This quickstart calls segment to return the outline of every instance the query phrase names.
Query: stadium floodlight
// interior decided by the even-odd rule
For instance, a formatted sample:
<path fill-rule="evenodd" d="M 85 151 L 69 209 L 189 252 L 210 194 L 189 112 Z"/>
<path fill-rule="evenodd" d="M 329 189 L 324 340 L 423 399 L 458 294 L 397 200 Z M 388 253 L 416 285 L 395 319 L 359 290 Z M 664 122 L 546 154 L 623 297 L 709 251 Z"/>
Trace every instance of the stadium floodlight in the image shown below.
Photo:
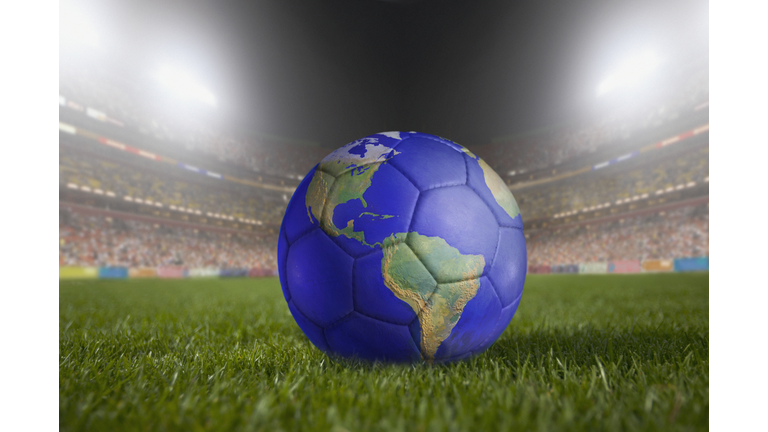
<path fill-rule="evenodd" d="M 654 71 L 659 65 L 661 61 L 657 54 L 653 51 L 649 49 L 642 52 L 623 61 L 612 74 L 608 75 L 599 85 L 597 89 L 597 95 L 601 96 L 616 89 L 630 87 L 639 83 Z"/>
<path fill-rule="evenodd" d="M 183 99 L 194 99 L 205 103 L 213 107 L 217 107 L 217 102 L 216 97 L 191 74 L 183 69 L 168 65 L 162 65 L 154 77 L 165 86 L 168 91 Z"/>

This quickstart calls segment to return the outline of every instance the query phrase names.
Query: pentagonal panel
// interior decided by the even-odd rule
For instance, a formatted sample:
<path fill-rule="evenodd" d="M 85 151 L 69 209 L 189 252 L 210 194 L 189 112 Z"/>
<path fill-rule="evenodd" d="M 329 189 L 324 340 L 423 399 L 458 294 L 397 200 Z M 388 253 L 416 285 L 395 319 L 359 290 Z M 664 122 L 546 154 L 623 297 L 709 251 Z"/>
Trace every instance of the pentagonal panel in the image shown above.
<path fill-rule="evenodd" d="M 284 297 L 286 301 L 290 301 L 290 293 L 287 281 L 286 268 L 288 252 L 289 248 L 284 229 L 281 227 L 278 240 L 278 245 L 277 249 L 278 261 L 279 278 Z"/>
<path fill-rule="evenodd" d="M 460 356 L 477 349 L 488 337 L 492 333 L 498 322 L 502 307 L 493 287 L 487 277 L 483 277 L 478 280 L 479 287 L 474 297 L 467 303 L 459 317 L 448 338 L 444 340 L 438 349 L 435 356 L 436 360 L 449 359 Z M 435 295 L 451 289 L 454 284 L 444 285 L 440 284 L 437 289 Z"/>
<path fill-rule="evenodd" d="M 386 241 L 382 252 L 381 271 L 385 286 L 391 290 L 396 297 L 409 305 L 413 311 L 422 310 L 435 290 L 437 283 L 406 243 L 401 241 Z"/>
<path fill-rule="evenodd" d="M 456 249 L 463 255 L 481 255 L 486 266 L 477 277 L 485 273 L 493 258 L 498 240 L 498 223 L 488 207 L 473 190 L 466 186 L 439 188 L 422 193 L 417 204 L 411 227 L 411 231 L 427 237 L 438 237 L 446 241 L 449 246 Z M 441 274 L 436 277 L 441 281 L 451 282 L 458 279 L 448 272 L 445 277 Z M 430 264 L 430 271 L 437 271 L 434 265 Z M 409 234 L 408 242 L 412 240 Z"/>
<path fill-rule="evenodd" d="M 499 235 L 498 249 L 492 266 L 488 275 L 496 289 L 503 306 L 505 307 L 517 298 L 523 290 L 527 269 L 527 254 L 524 235 L 522 230 L 511 228 L 500 228 Z"/>
<path fill-rule="evenodd" d="M 466 184 L 466 171 L 465 162 L 461 154 L 441 143 L 431 139 L 417 136 L 411 136 L 400 143 L 397 147 L 397 151 L 401 153 L 393 157 L 390 163 L 400 170 L 422 191 L 441 186 Z"/>
<path fill-rule="evenodd" d="M 499 317 L 494 328 L 490 333 L 487 339 L 474 350 L 478 353 L 485 351 L 488 348 L 499 338 L 509 325 L 520 303 L 522 295 L 510 304 L 502 309 Z"/>
<path fill-rule="evenodd" d="M 420 353 L 413 341 L 407 326 L 386 323 L 354 312 L 326 329 L 325 334 L 329 346 L 333 352 L 345 357 L 356 357 L 362 359 L 376 361 L 403 362 L 411 362 L 420 359 Z"/>
<path fill-rule="evenodd" d="M 386 285 L 382 273 L 382 264 L 383 252 L 378 248 L 375 252 L 355 260 L 353 278 L 354 306 L 355 310 L 367 316 L 386 322 L 404 325 L 410 324 L 416 317 L 416 313 L 410 305 L 396 296 Z"/>
<path fill-rule="evenodd" d="M 288 243 L 291 244 L 298 238 L 320 225 L 313 219 L 307 207 L 306 198 L 308 187 L 314 177 L 317 167 L 316 165 L 307 175 L 302 181 L 294 192 L 286 209 L 285 215 L 280 229 L 285 231 Z"/>
<path fill-rule="evenodd" d="M 515 227 L 522 229 L 522 218 L 520 215 L 519 209 L 514 197 L 502 179 L 484 162 L 467 154 L 464 155 L 467 162 L 468 178 L 467 184 L 480 196 L 494 214 L 498 221 L 499 225 Z"/>
<path fill-rule="evenodd" d="M 289 249 L 286 268 L 287 280 L 293 303 L 308 319 L 320 326 L 327 326 L 353 310 L 352 291 L 352 275 L 353 259 L 328 238 L 322 230 L 316 230 L 297 240 Z"/>
<path fill-rule="evenodd" d="M 289 302 L 288 305 L 289 309 L 297 324 L 312 343 L 324 352 L 330 351 L 329 350 L 325 337 L 323 333 L 323 329 L 310 321 L 296 308 L 293 302 Z"/>

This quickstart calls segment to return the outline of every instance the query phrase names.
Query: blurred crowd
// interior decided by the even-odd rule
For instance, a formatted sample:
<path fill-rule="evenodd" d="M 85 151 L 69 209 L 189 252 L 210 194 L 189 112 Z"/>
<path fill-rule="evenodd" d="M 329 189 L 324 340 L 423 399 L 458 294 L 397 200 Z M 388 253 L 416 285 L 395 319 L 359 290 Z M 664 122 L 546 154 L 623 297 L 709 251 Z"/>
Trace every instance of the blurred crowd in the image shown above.
<path fill-rule="evenodd" d="M 276 270 L 276 237 L 261 237 L 244 233 L 232 234 L 154 224 L 139 221 L 88 215 L 65 211 L 60 213 L 59 230 L 59 266 L 110 266 L 143 267 L 180 266 L 191 268 L 215 267 L 220 268 L 254 268 Z"/>
<path fill-rule="evenodd" d="M 181 148 L 211 156 L 219 160 L 266 174 L 294 178 L 305 174 L 326 155 L 326 151 L 316 146 L 297 144 L 280 140 L 253 136 L 242 136 L 204 121 L 197 117 L 174 111 L 165 106 L 158 106 L 149 102 L 155 98 L 147 96 L 148 90 L 104 70 L 63 64 L 60 69 L 59 90 L 66 106 L 80 110 L 90 107 L 105 113 L 108 117 L 118 120 L 124 127 L 161 141 L 172 143 Z M 141 146 L 139 142 L 130 144 Z"/>
<path fill-rule="evenodd" d="M 89 107 L 105 112 L 115 125 L 184 149 L 265 174 L 296 178 L 306 173 L 326 152 L 318 147 L 238 135 L 151 103 L 146 90 L 113 74 L 95 69 L 81 69 L 67 65 L 60 70 L 60 103 L 80 112 Z M 244 233 L 231 234 L 65 212 L 60 219 L 59 265 L 73 266 L 108 266 L 151 267 L 166 266 L 275 269 L 276 238 Z M 199 215 L 219 215 L 269 224 L 281 223 L 287 198 L 276 193 L 200 176 L 164 173 L 158 168 L 121 163 L 60 147 L 59 164 L 59 186 L 85 190 L 119 199 L 194 212 Z M 625 218 L 611 222 L 532 232 L 527 242 L 530 266 L 633 259 L 650 259 L 708 255 L 708 205 Z M 552 166 L 664 125 L 697 108 L 705 107 L 708 100 L 708 69 L 697 71 L 653 108 L 630 107 L 586 124 L 564 126 L 512 140 L 474 148 L 501 175 Z M 700 147 L 656 162 L 652 161 L 628 169 L 616 166 L 539 187 L 529 187 L 514 193 L 526 220 L 553 217 L 582 210 L 609 207 L 625 201 L 642 199 L 708 182 L 709 169 L 708 147 Z"/>
<path fill-rule="evenodd" d="M 79 187 L 86 186 L 92 191 L 101 190 L 104 194 L 113 193 L 118 200 L 128 196 L 134 201 L 152 203 L 159 203 L 168 208 L 181 207 L 205 214 L 210 213 L 221 214 L 239 219 L 252 219 L 268 224 L 279 224 L 282 220 L 286 203 L 267 199 L 260 195 L 260 190 L 250 186 L 247 191 L 240 191 L 241 187 L 232 183 L 222 184 L 218 188 L 206 187 L 201 183 L 182 181 L 169 176 L 162 176 L 150 170 L 138 170 L 121 164 L 89 157 L 73 152 L 60 151 L 59 160 L 59 181 L 61 185 L 75 184 Z M 200 179 L 209 182 L 213 182 L 218 180 Z"/>
<path fill-rule="evenodd" d="M 644 131 L 657 128 L 678 118 L 683 114 L 690 112 L 707 103 L 709 98 L 709 78 L 708 67 L 699 68 L 687 79 L 657 104 L 645 108 L 629 106 L 622 110 L 616 110 L 597 120 L 592 120 L 582 124 L 574 124 L 557 127 L 516 138 L 482 146 L 474 147 L 473 151 L 485 160 L 501 175 L 505 175 L 513 171 L 517 173 L 526 172 L 559 164 L 571 158 L 593 152 L 607 145 L 627 140 Z"/>
<path fill-rule="evenodd" d="M 630 217 L 616 221 L 549 230 L 540 230 L 532 233 L 527 240 L 528 262 L 530 266 L 569 264 L 577 264 L 583 262 L 655 259 L 667 259 L 679 257 L 697 257 L 709 255 L 709 206 L 705 205 L 681 208 L 665 212 L 660 212 L 649 215 Z"/>
<path fill-rule="evenodd" d="M 618 201 L 635 198 L 642 199 L 657 195 L 658 191 L 666 192 L 691 187 L 709 180 L 709 150 L 708 146 L 689 151 L 672 158 L 664 159 L 657 163 L 651 163 L 636 169 L 616 171 L 621 167 L 609 168 L 614 171 L 604 174 L 599 171 L 586 173 L 568 180 L 541 187 L 524 189 L 514 193 L 525 219 L 530 220 L 546 217 L 551 217 L 565 212 L 578 211 L 584 209 L 609 207 Z"/>

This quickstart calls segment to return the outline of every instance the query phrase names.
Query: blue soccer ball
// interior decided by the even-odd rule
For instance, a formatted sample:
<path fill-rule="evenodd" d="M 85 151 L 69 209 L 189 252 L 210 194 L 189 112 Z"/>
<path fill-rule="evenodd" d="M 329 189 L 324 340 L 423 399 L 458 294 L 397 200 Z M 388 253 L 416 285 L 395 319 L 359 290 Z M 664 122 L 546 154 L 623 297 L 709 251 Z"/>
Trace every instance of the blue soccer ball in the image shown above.
<path fill-rule="evenodd" d="M 279 234 L 278 259 L 280 282 L 292 316 L 311 342 L 329 355 L 383 361 L 406 362 L 448 362 L 467 358 L 484 351 L 505 331 L 520 302 L 528 263 L 522 221 L 517 202 L 501 178 L 481 158 L 454 142 L 428 134 L 412 132 L 385 132 L 359 139 L 332 152 L 307 174 L 289 201 Z"/>

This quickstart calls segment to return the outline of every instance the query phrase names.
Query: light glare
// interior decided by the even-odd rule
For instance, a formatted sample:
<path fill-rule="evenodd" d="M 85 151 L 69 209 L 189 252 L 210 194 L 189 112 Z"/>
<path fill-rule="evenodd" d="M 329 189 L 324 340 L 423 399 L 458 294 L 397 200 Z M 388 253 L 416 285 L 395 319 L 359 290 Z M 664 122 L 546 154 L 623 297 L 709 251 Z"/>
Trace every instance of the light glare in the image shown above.
<path fill-rule="evenodd" d="M 647 50 L 637 55 L 629 58 L 622 62 L 614 72 L 602 81 L 598 87 L 597 91 L 598 97 L 616 89 L 630 87 L 636 85 L 654 71 L 660 63 L 660 59 L 654 51 Z"/>
<path fill-rule="evenodd" d="M 203 86 L 190 74 L 186 71 L 169 65 L 163 65 L 158 71 L 155 78 L 167 88 L 171 92 L 182 99 L 191 98 L 201 101 L 211 106 L 216 107 L 217 103 L 215 96 L 209 90 Z"/>

